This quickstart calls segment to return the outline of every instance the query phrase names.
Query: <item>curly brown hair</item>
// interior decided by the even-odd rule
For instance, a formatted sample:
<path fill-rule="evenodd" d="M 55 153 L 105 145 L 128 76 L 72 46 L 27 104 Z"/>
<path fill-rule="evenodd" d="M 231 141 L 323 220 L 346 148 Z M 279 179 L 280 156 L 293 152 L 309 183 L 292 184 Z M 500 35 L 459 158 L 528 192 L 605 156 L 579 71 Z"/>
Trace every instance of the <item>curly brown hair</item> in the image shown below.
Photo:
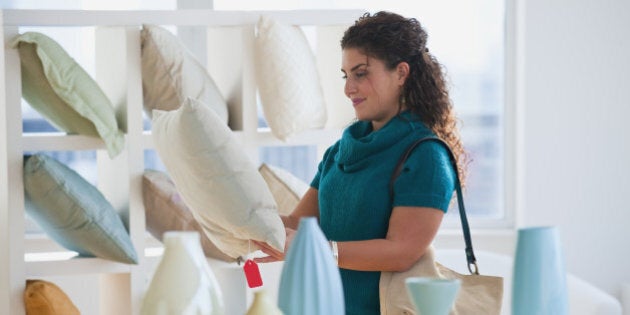
<path fill-rule="evenodd" d="M 393 70 L 400 62 L 407 62 L 410 68 L 408 77 L 403 87 L 399 104 L 405 104 L 408 109 L 419 116 L 422 122 L 449 145 L 456 159 L 461 183 L 463 184 L 466 175 L 467 155 L 462 143 L 458 129 L 458 120 L 455 115 L 449 94 L 447 84 L 442 66 L 426 47 L 428 35 L 417 19 L 404 17 L 394 13 L 381 11 L 374 14 L 366 13 L 344 32 L 341 42 L 341 49 L 352 48 L 357 49 L 366 55 L 383 61 L 388 70 Z"/>

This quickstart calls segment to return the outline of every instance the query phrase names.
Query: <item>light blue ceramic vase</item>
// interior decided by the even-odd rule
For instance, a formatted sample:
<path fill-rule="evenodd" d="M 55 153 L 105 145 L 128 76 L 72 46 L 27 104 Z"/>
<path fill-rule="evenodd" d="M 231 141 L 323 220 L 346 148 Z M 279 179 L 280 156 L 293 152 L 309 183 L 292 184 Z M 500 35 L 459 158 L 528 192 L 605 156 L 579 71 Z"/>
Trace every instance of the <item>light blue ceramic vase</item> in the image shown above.
<path fill-rule="evenodd" d="M 301 219 L 295 236 L 286 255 L 279 286 L 278 306 L 285 315 L 345 315 L 344 299 L 340 273 L 332 255 L 331 249 L 315 218 L 310 217 Z"/>
<path fill-rule="evenodd" d="M 556 227 L 534 227 L 519 229 L 514 263 L 512 297 L 512 315 L 568 315 L 568 302 L 565 269 L 558 233 Z"/>
<path fill-rule="evenodd" d="M 410 277 L 405 280 L 407 291 L 413 302 L 418 314 L 425 315 L 448 315 L 453 305 L 458 292 L 461 285 L 461 281 L 457 279 L 447 279 L 420 277 Z"/>

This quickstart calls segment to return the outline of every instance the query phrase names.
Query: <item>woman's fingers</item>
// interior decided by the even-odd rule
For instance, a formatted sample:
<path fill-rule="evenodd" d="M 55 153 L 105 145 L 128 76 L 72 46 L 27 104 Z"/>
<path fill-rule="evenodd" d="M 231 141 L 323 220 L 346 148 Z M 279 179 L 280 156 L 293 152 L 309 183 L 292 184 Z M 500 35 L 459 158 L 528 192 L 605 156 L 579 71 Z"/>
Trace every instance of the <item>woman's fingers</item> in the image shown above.
<path fill-rule="evenodd" d="M 260 247 L 260 250 L 264 253 L 268 255 L 267 257 L 261 257 L 266 259 L 259 260 L 255 259 L 255 261 L 260 262 L 278 261 L 284 259 L 284 253 L 277 250 L 266 243 L 257 241 L 251 241 L 253 242 Z"/>
<path fill-rule="evenodd" d="M 253 258 L 256 263 L 266 263 L 280 261 L 280 260 L 275 258 L 271 256 L 266 256 L 264 257 Z"/>
<path fill-rule="evenodd" d="M 255 244 L 260 247 L 261 251 L 266 252 L 264 253 L 271 252 L 275 253 L 277 254 L 282 253 L 268 244 L 264 242 L 256 241 L 251 241 Z"/>
<path fill-rule="evenodd" d="M 286 232 L 286 239 L 284 251 L 279 251 L 271 246 L 265 242 L 258 241 L 254 240 L 250 240 L 259 247 L 262 252 L 269 256 L 256 258 L 253 261 L 262 263 L 267 262 L 282 261 L 285 257 L 285 253 L 287 252 L 291 242 L 294 236 L 296 231 L 287 227 Z"/>

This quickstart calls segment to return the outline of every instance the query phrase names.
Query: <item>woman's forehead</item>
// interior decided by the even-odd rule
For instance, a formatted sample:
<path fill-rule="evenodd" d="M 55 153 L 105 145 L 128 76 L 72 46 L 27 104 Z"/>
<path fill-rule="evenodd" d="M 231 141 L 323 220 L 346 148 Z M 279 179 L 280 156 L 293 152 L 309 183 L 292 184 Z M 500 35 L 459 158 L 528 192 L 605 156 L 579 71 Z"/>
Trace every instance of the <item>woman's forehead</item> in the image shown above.
<path fill-rule="evenodd" d="M 368 66 L 372 66 L 377 64 L 381 61 L 373 57 L 370 57 L 356 48 L 346 48 L 342 50 L 342 66 L 341 70 L 348 72 L 358 68 L 363 65 Z"/>

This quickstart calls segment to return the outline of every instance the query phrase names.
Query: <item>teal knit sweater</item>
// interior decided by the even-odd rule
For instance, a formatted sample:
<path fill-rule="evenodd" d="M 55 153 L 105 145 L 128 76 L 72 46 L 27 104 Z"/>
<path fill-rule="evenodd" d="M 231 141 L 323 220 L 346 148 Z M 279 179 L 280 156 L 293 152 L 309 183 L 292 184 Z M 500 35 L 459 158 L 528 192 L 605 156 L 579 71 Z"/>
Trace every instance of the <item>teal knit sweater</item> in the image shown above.
<path fill-rule="evenodd" d="M 401 155 L 415 140 L 434 134 L 419 121 L 416 116 L 406 112 L 395 117 L 379 130 L 372 133 L 371 123 L 363 121 L 356 122 L 345 130 L 341 139 L 328 149 L 319 165 L 317 173 L 311 183 L 312 187 L 318 190 L 320 225 L 328 240 L 349 241 L 385 238 L 392 207 L 400 206 L 432 207 L 446 211 L 453 193 L 455 182 L 455 173 L 449 161 L 448 152 L 443 145 L 433 141 L 424 142 L 417 147 L 409 157 L 402 172 L 395 182 L 393 204 L 390 198 L 388 184 L 395 166 Z M 380 272 L 369 272 L 340 269 L 344 290 L 346 310 L 347 315 L 379 315 L 379 292 L 378 288 Z"/>

